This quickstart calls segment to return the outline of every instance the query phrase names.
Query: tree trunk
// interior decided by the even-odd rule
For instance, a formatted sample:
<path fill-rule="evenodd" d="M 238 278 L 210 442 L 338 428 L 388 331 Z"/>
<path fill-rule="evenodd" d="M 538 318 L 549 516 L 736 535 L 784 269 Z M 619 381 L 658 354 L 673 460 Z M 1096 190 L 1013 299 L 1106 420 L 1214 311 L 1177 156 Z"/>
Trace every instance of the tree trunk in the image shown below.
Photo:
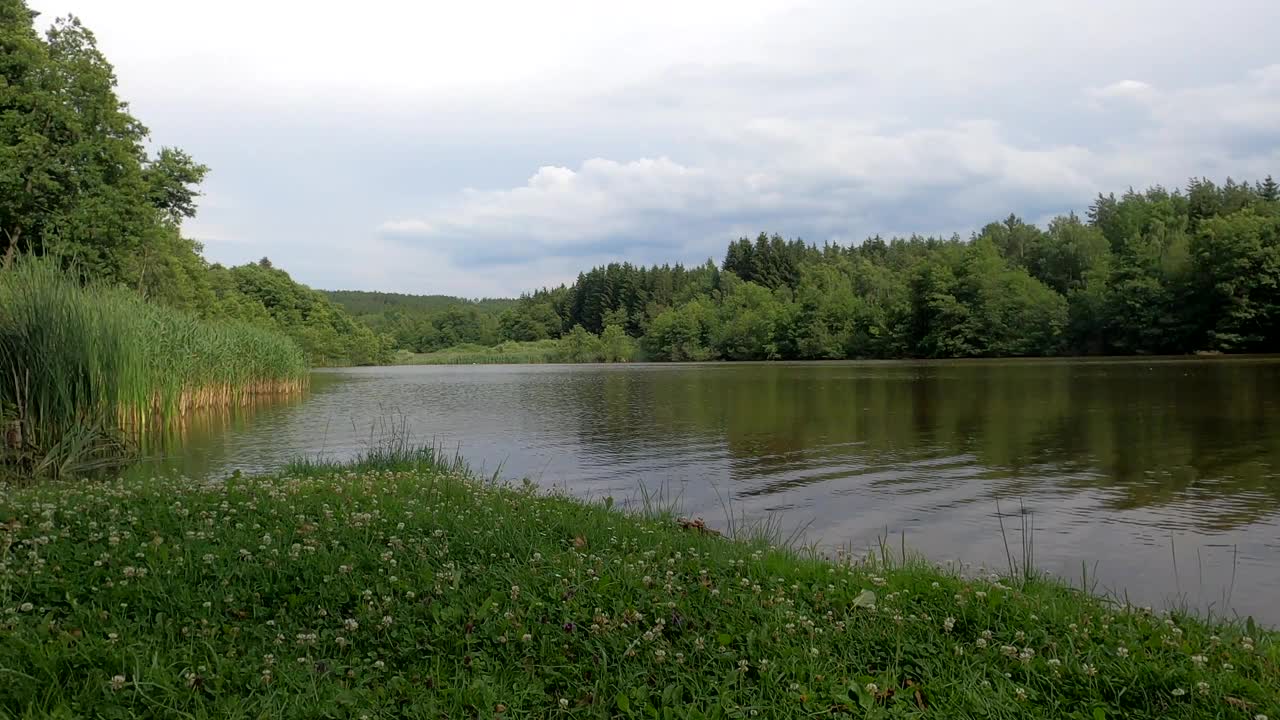
<path fill-rule="evenodd" d="M 6 235 L 8 236 L 9 244 L 6 250 L 3 262 L 0 267 L 7 269 L 11 266 L 17 251 L 18 242 L 20 238 L 22 230 L 20 225 L 13 233 L 6 231 Z"/>

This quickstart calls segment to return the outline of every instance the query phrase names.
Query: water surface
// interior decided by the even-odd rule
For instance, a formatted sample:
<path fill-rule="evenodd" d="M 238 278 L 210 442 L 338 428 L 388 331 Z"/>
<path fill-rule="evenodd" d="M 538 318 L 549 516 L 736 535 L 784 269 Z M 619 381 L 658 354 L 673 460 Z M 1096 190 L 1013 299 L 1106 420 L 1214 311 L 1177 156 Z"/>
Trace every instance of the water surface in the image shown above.
<path fill-rule="evenodd" d="M 723 527 L 726 505 L 755 518 L 778 512 L 788 527 L 806 526 L 809 540 L 864 549 L 886 533 L 935 558 L 1004 567 L 1006 555 L 996 509 L 999 502 L 1015 557 L 1019 554 L 1020 507 L 1035 519 L 1034 550 L 1038 566 L 1079 582 L 1083 561 L 1102 586 L 1155 606 L 1175 602 L 1280 621 L 1280 429 L 1280 358 L 1073 360 L 579 366 L 398 367 L 316 371 L 308 399 L 188 428 L 163 465 L 194 476 L 270 468 L 301 454 L 345 457 L 362 449 L 389 422 L 405 422 L 416 438 L 459 448 L 474 466 L 512 478 L 527 477 L 586 496 L 635 497 L 641 487 L 679 497 L 686 511 Z"/>

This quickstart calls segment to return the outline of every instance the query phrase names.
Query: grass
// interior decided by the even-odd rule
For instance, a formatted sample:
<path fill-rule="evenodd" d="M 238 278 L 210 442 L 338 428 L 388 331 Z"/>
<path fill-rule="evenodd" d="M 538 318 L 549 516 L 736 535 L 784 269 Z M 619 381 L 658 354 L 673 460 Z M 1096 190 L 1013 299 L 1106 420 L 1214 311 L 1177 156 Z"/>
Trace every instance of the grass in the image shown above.
<path fill-rule="evenodd" d="M 543 340 L 526 342 L 507 342 L 491 347 L 472 344 L 460 345 L 429 353 L 411 353 L 402 351 L 393 357 L 393 364 L 402 365 L 461 365 L 484 364 L 543 364 L 561 362 L 562 353 L 559 340 Z"/>
<path fill-rule="evenodd" d="M 57 476 L 127 460 L 130 441 L 149 426 L 177 422 L 191 410 L 223 408 L 249 403 L 257 395 L 299 392 L 307 382 L 306 360 L 296 344 L 275 332 L 242 323 L 204 321 L 191 314 L 151 304 L 125 289 L 80 286 L 47 261 L 30 259 L 0 273 L 0 421 L 5 433 L 0 445 L 0 466 L 19 467 L 26 475 Z"/>
<path fill-rule="evenodd" d="M 1275 633 L 1251 626 L 1117 605 L 1036 575 L 966 577 L 886 549 L 856 561 L 781 546 L 766 534 L 728 540 L 642 503 L 627 514 L 610 498 L 595 502 L 478 481 L 454 460 L 435 452 L 388 448 L 345 466 L 310 461 L 271 475 L 195 483 L 183 478 L 47 484 L 0 490 L 0 717 L 349 718 L 760 718 L 822 717 L 1280 718 L 1280 644 Z"/>
<path fill-rule="evenodd" d="M 474 344 L 464 344 L 428 353 L 413 353 L 402 350 L 393 357 L 392 364 L 405 365 L 458 365 L 630 362 L 642 359 L 640 347 L 635 339 L 625 336 L 620 328 L 607 329 L 603 336 L 598 336 L 579 327 L 560 338 L 523 342 L 507 341 L 491 347 Z"/>

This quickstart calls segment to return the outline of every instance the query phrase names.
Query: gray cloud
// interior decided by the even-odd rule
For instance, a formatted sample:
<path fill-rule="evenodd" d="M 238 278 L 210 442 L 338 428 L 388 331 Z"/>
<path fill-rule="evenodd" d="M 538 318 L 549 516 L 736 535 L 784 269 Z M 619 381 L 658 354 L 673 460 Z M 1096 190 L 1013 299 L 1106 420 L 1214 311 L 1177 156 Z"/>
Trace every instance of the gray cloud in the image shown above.
<path fill-rule="evenodd" d="M 508 294 L 569 280 L 591 264 L 613 260 L 701 262 L 739 235 L 769 230 L 813 240 L 856 241 L 872 233 L 965 233 L 1012 211 L 1034 221 L 1086 205 L 1095 193 L 1154 183 L 1178 185 L 1191 175 L 1255 177 L 1280 170 L 1280 74 L 1273 48 L 1280 6 L 1272 0 L 1147 0 L 1056 3 L 980 0 L 916 4 L 822 0 L 580 5 L 574 2 L 433 4 L 372 0 L 361 14 L 316 12 L 315 3 L 238 0 L 198 5 L 155 0 L 33 0 L 47 15 L 80 12 L 118 68 L 122 92 L 161 143 L 182 146 L 213 167 L 201 216 L 188 229 L 218 262 L 244 262 L 267 254 L 310 285 L 478 295 Z"/>

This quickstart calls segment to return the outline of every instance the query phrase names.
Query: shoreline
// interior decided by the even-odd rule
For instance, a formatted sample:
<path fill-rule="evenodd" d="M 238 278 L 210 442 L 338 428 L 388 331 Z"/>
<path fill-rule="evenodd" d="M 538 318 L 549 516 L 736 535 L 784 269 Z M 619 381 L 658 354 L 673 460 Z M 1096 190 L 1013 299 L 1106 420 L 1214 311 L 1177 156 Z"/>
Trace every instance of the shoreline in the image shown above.
<path fill-rule="evenodd" d="M 0 664 L 14 680 L 0 701 L 7 714 L 94 710 L 215 716 L 235 706 L 242 715 L 317 713 L 490 717 L 786 717 L 964 716 L 1091 717 L 1280 717 L 1280 636 L 1253 624 L 1127 608 L 1040 575 L 964 577 L 914 558 L 825 559 L 802 549 L 772 547 L 767 532 L 727 539 L 651 505 L 624 512 L 610 498 L 592 503 L 526 486 L 484 483 L 459 462 L 432 451 L 387 448 L 351 464 L 296 463 L 278 473 L 203 483 L 152 479 L 0 488 L 0 547 L 6 548 L 0 594 Z"/>
<path fill-rule="evenodd" d="M 1010 363 L 1049 364 L 1061 362 L 1106 364 L 1132 362 L 1155 362 L 1159 363 L 1256 361 L 1261 362 L 1280 360 L 1280 354 L 1240 353 L 1196 353 L 1177 355 L 1092 355 L 914 358 L 783 359 L 769 360 L 743 360 L 721 359 L 690 361 L 670 361 L 641 359 L 612 362 L 577 362 L 558 360 L 516 361 L 449 362 L 444 359 L 451 354 L 441 351 L 437 353 L 414 353 L 403 361 L 369 365 L 331 366 L 312 368 L 320 370 L 365 367 L 374 368 L 455 365 L 463 366 L 480 365 L 563 365 L 706 366 L 729 365 L 737 366 L 832 365 L 865 365 L 914 364 L 925 365 L 958 363 L 969 364 L 1003 364 Z M 438 354 L 440 362 L 421 360 Z M 487 357 L 501 358 L 502 354 L 498 353 Z"/>

